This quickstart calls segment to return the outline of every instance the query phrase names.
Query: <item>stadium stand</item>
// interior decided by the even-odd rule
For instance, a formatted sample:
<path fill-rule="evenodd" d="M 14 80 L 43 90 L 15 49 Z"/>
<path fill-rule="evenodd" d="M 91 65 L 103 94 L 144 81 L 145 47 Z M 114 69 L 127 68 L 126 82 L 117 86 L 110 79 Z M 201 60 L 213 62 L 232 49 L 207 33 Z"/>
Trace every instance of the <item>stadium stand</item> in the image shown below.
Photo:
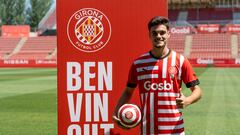
<path fill-rule="evenodd" d="M 191 59 L 204 58 L 223 59 L 229 59 L 234 58 L 232 55 L 231 51 L 232 45 L 231 38 L 232 34 L 217 33 L 215 34 L 191 34 L 187 36 L 193 37 L 192 38 L 191 45 L 186 47 L 186 36 L 188 35 L 182 34 L 172 34 L 171 37 L 168 42 L 168 46 L 174 50 L 186 56 Z M 238 48 L 240 48 L 240 37 L 238 34 Z M 186 55 L 186 49 L 190 49 L 190 55 Z M 240 54 L 240 49 L 238 49 L 238 57 Z M 191 48 L 186 48 L 189 47 Z"/>
<path fill-rule="evenodd" d="M 221 58 L 226 59 L 231 58 L 231 43 L 230 38 L 231 40 L 231 35 L 229 34 L 195 34 L 194 36 L 193 34 L 193 39 L 191 51 L 190 58 Z"/>
<path fill-rule="evenodd" d="M 168 42 L 168 46 L 172 49 L 182 54 L 184 53 L 185 39 L 186 35 L 182 34 L 172 34 L 171 37 Z"/>
<path fill-rule="evenodd" d="M 238 35 L 238 40 L 237 38 L 238 42 L 238 56 L 240 59 L 240 35 Z"/>
<path fill-rule="evenodd" d="M 226 66 L 229 67 L 240 67 L 240 4 L 240 0 L 168 0 L 169 14 L 169 18 L 171 22 L 171 29 L 172 35 L 170 40 L 168 46 L 181 53 L 190 60 L 193 65 L 198 66 L 206 66 L 210 65 L 222 67 Z"/>
<path fill-rule="evenodd" d="M 56 36 L 41 36 L 39 37 L 32 37 L 28 38 L 28 39 L 23 46 L 19 51 L 19 52 L 11 56 L 9 59 L 46 59 L 47 56 L 52 54 L 54 50 L 56 47 Z"/>
<path fill-rule="evenodd" d="M 31 26 L 25 25 L 2 25 L 1 29 L 0 46 L 0 67 L 56 67 L 57 63 L 56 58 L 57 51 L 56 28 L 56 5 L 53 5 L 39 24 L 39 27 L 38 31 L 30 32 L 30 28 L 27 32 L 26 28 Z M 40 36 L 43 32 L 45 36 Z"/>
<path fill-rule="evenodd" d="M 57 51 L 56 28 L 56 9 L 54 5 L 52 7 L 43 18 L 39 24 L 39 28 L 37 32 L 32 32 L 28 31 L 23 37 L 22 31 L 23 25 L 14 25 L 17 26 L 11 29 L 10 30 L 11 25 L 5 25 L 5 28 L 10 28 L 7 30 L 5 29 L 5 33 L 6 31 L 9 33 L 7 37 L 5 35 L 4 37 L 4 32 L 2 28 L 2 37 L 0 37 L 0 67 L 56 67 L 57 63 L 56 59 Z M 16 37 L 18 38 L 13 38 L 13 34 Z M 40 36 L 43 35 L 45 36 Z"/>
<path fill-rule="evenodd" d="M 0 59 L 4 59 L 4 56 L 6 56 L 10 54 L 14 49 L 20 40 L 22 38 L 8 38 L 0 37 Z"/>

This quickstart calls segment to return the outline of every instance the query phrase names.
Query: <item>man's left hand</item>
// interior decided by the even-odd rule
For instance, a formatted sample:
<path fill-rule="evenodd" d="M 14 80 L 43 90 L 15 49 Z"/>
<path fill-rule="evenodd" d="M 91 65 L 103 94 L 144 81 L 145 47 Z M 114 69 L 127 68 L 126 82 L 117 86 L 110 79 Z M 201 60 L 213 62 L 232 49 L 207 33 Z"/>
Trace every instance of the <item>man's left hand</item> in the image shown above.
<path fill-rule="evenodd" d="M 181 94 L 179 98 L 176 98 L 176 104 L 179 109 L 181 109 L 185 108 L 189 105 L 191 104 L 188 100 L 187 96 L 186 98 L 181 92 Z"/>

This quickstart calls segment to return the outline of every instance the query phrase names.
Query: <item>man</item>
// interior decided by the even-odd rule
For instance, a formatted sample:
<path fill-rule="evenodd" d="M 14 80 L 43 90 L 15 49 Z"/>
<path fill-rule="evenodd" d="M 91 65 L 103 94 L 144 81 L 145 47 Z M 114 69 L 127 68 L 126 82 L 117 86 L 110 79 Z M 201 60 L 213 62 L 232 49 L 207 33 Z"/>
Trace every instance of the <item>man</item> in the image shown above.
<path fill-rule="evenodd" d="M 152 44 L 152 49 L 148 52 L 142 55 L 134 61 L 132 65 L 130 70 L 128 79 L 127 86 L 120 99 L 115 109 L 113 119 L 117 124 L 121 126 L 120 121 L 116 116 L 117 112 L 121 105 L 127 103 L 131 98 L 133 94 L 134 89 L 138 86 L 141 99 L 141 106 L 143 114 L 141 126 L 141 134 L 157 134 L 180 135 L 184 135 L 184 131 L 183 120 L 181 109 L 184 108 L 200 99 L 202 94 L 200 87 L 198 86 L 199 82 L 188 60 L 183 56 L 168 48 L 167 45 L 167 40 L 170 38 L 169 23 L 168 19 L 158 16 L 150 20 L 148 24 L 149 36 L 151 40 Z M 181 88 L 182 80 L 186 85 L 192 92 L 190 96 L 186 97 L 181 93 Z"/>

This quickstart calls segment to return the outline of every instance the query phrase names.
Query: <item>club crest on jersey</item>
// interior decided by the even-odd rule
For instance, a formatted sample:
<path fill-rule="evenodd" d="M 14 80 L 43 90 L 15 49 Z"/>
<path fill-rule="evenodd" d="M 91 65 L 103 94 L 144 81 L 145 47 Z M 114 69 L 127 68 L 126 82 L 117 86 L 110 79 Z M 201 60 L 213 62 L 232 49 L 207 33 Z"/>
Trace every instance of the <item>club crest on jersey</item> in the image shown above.
<path fill-rule="evenodd" d="M 177 73 L 177 68 L 173 66 L 172 66 L 170 67 L 169 67 L 168 71 L 171 78 L 175 78 L 174 77 Z"/>
<path fill-rule="evenodd" d="M 70 18 L 68 22 L 67 31 L 68 38 L 72 45 L 76 48 L 81 51 L 88 52 L 95 52 L 103 48 L 108 42 L 111 36 L 111 26 L 110 22 L 105 14 L 98 10 L 93 8 L 83 8 L 74 13 Z"/>

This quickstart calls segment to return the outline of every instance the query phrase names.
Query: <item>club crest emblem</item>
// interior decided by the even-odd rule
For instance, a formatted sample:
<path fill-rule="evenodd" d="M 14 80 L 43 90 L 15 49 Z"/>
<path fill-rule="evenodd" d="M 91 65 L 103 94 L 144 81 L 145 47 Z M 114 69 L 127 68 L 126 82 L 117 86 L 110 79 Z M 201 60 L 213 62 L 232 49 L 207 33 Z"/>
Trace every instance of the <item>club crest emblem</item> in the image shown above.
<path fill-rule="evenodd" d="M 171 78 L 175 78 L 174 77 L 177 73 L 177 68 L 173 66 L 171 67 L 169 67 L 168 71 L 170 75 Z"/>
<path fill-rule="evenodd" d="M 85 9 L 81 9 L 73 14 L 69 20 L 68 23 L 67 30 L 68 38 L 72 45 L 79 50 L 86 52 L 95 52 L 101 49 L 106 45 L 109 40 L 111 36 L 111 25 L 108 19 L 105 14 L 104 14 L 100 11 L 96 9 L 90 8 L 83 8 Z"/>

